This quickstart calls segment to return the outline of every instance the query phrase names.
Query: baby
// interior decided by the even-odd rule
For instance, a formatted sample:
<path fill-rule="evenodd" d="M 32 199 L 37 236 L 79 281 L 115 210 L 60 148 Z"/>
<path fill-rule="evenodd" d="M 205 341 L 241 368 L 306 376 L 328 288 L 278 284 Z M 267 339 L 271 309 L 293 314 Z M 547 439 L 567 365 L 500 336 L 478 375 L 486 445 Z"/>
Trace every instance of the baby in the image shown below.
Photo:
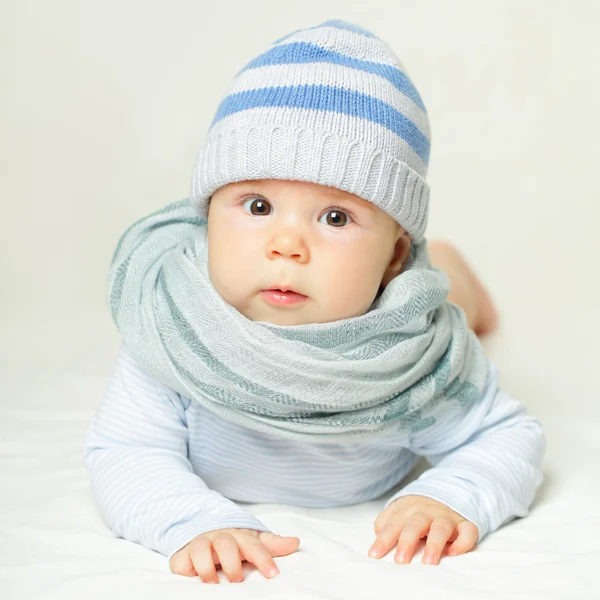
<path fill-rule="evenodd" d="M 527 414 L 523 405 L 498 388 L 497 373 L 475 336 L 496 328 L 496 313 L 480 282 L 451 245 L 425 241 L 430 189 L 425 180 L 429 155 L 429 123 L 421 97 L 391 49 L 369 31 L 345 21 L 329 21 L 281 38 L 238 73 L 217 112 L 195 165 L 191 199 L 174 202 L 138 221 L 123 234 L 111 265 L 109 302 L 124 342 L 108 388 L 87 432 L 84 459 L 101 512 L 114 534 L 165 554 L 173 572 L 218 584 L 217 565 L 233 583 L 243 580 L 242 561 L 252 563 L 268 579 L 278 573 L 274 559 L 297 551 L 300 539 L 276 535 L 239 502 L 286 503 L 312 507 L 330 507 L 368 501 L 386 494 L 409 473 L 420 455 L 433 466 L 389 498 L 374 524 L 375 539 L 367 554 L 379 559 L 395 547 L 395 562 L 409 563 L 421 538 L 427 538 L 422 562 L 436 565 L 445 550 L 450 557 L 470 551 L 482 538 L 516 517 L 526 516 L 541 478 L 545 441 L 539 422 Z"/>

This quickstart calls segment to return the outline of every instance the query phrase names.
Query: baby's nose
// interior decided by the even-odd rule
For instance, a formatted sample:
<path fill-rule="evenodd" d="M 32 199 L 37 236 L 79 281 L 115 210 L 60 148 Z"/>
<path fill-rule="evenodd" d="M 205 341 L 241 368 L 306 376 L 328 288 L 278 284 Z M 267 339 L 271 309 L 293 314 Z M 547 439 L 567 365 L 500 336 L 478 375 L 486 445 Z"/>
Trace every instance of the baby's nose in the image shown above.
<path fill-rule="evenodd" d="M 309 257 L 309 250 L 304 240 L 298 231 L 291 229 L 287 229 L 277 233 L 268 244 L 266 251 L 268 258 L 273 259 L 280 257 L 292 258 L 300 262 L 306 262 Z"/>

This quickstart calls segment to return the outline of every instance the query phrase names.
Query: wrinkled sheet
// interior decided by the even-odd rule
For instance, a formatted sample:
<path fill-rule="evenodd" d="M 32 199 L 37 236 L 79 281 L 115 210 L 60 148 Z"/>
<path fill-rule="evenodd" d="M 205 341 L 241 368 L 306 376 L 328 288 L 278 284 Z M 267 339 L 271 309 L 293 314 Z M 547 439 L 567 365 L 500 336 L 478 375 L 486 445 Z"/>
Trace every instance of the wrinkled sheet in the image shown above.
<path fill-rule="evenodd" d="M 41 600 L 79 598 L 143 599 L 252 598 L 378 598 L 386 596 L 424 598 L 600 598 L 599 576 L 600 568 L 600 415 L 597 388 L 580 385 L 574 371 L 555 379 L 554 385 L 528 385 L 514 376 L 506 389 L 528 391 L 527 408 L 543 422 L 548 446 L 545 464 L 545 480 L 527 517 L 518 519 L 487 536 L 475 550 L 461 557 L 443 558 L 438 566 L 420 565 L 423 545 L 410 565 L 395 565 L 392 552 L 379 561 L 366 557 L 373 538 L 372 525 L 386 497 L 359 505 L 334 509 L 309 509 L 283 505 L 245 505 L 272 529 L 282 534 L 299 536 L 302 542 L 298 553 L 276 559 L 282 573 L 270 581 L 248 564 L 244 583 L 231 585 L 220 571 L 220 586 L 208 586 L 197 578 L 187 578 L 170 573 L 166 558 L 137 544 L 113 537 L 97 511 L 82 460 L 83 433 L 102 395 L 116 348 L 106 346 L 100 359 L 65 370 L 39 369 L 33 373 L 5 365 L 0 373 L 0 477 L 3 485 L 0 497 L 0 599 L 23 598 Z M 575 401 L 582 409 L 571 415 L 567 406 Z M 428 466 L 422 460 L 412 477 Z"/>

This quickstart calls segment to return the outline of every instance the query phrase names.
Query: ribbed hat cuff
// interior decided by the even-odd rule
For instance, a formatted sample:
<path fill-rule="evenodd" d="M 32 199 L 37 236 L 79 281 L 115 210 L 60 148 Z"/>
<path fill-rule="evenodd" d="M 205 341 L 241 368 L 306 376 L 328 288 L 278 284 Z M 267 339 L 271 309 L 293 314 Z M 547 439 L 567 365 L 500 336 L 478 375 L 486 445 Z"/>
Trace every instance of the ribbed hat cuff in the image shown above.
<path fill-rule="evenodd" d="M 429 201 L 429 187 L 424 178 L 407 165 L 360 141 L 342 137 L 330 132 L 318 131 L 299 126 L 293 127 L 281 125 L 255 125 L 244 127 L 238 126 L 210 132 L 196 160 L 192 184 L 191 201 L 201 215 L 206 216 L 209 197 L 218 189 L 226 184 L 245 180 L 272 179 L 298 180 L 330 186 L 350 192 L 375 204 L 395 219 L 410 235 L 414 242 L 421 241 L 427 225 Z"/>

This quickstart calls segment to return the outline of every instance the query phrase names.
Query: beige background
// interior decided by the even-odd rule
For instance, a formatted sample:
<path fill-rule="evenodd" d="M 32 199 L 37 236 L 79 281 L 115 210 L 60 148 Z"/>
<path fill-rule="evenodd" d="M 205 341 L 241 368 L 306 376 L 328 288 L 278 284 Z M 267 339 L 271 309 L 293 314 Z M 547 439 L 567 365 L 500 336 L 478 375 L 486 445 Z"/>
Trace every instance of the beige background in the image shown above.
<path fill-rule="evenodd" d="M 541 385 L 548 374 L 563 370 L 563 360 L 584 347 L 577 366 L 588 370 L 596 368 L 600 352 L 590 341 L 592 329 L 599 333 L 597 316 L 600 197 L 598 190 L 600 78 L 600 55 L 597 38 L 600 11 L 593 1 L 416 2 L 310 0 L 283 4 L 279 1 L 210 3 L 202 1 L 149 2 L 108 0 L 104 2 L 5 0 L 0 4 L 0 196 L 2 207 L 0 246 L 1 358 L 22 365 L 78 366 L 96 364 L 98 348 L 111 348 L 119 341 L 106 307 L 106 272 L 120 233 L 134 220 L 169 201 L 187 196 L 196 152 L 229 81 L 247 61 L 285 33 L 336 17 L 360 23 L 391 44 L 425 100 L 432 126 L 432 148 L 428 180 L 433 191 L 429 237 L 443 236 L 458 244 L 487 282 L 504 317 L 497 339 L 511 348 L 502 364 L 521 378 L 521 385 Z"/>

